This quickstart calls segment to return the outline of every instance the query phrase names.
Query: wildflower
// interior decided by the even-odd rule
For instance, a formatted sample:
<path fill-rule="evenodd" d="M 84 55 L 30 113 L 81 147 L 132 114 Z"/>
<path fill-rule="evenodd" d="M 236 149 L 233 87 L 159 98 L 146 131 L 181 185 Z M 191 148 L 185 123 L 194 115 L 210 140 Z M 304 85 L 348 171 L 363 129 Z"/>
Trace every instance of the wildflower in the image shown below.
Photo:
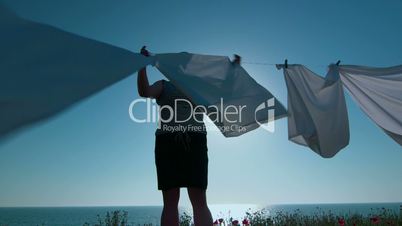
<path fill-rule="evenodd" d="M 238 220 L 234 220 L 233 222 L 232 220 L 232 225 L 234 226 L 238 226 L 239 225 L 239 221 Z"/>
<path fill-rule="evenodd" d="M 345 224 L 345 220 L 343 218 L 339 218 L 338 220 L 338 224 L 341 226 L 344 226 Z"/>
<path fill-rule="evenodd" d="M 221 218 L 218 220 L 220 224 L 222 224 L 224 220 L 225 219 Z"/>
<path fill-rule="evenodd" d="M 242 222 L 243 225 L 250 225 L 250 224 L 249 220 L 245 218 Z"/>
<path fill-rule="evenodd" d="M 376 224 L 378 224 L 380 222 L 380 218 L 377 216 L 375 217 L 370 218 L 371 223 Z"/>
<path fill-rule="evenodd" d="M 215 226 L 215 225 L 219 225 L 219 224 L 218 220 L 215 220 L 213 224 Z"/>

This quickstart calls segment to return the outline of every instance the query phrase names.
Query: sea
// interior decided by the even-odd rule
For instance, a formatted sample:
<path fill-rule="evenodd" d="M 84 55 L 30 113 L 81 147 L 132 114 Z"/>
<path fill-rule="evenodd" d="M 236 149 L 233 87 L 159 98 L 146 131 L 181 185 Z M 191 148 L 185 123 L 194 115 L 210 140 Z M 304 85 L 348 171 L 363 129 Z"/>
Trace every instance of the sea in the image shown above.
<path fill-rule="evenodd" d="M 0 207 L 0 226 L 81 226 L 85 224 L 94 225 L 98 222 L 98 216 L 104 218 L 106 213 L 118 210 L 123 211 L 127 211 L 129 225 L 149 225 L 156 226 L 160 225 L 160 217 L 163 206 L 112 206 L 106 207 Z M 383 208 L 387 209 L 396 214 L 402 214 L 402 203 L 362 203 L 358 204 L 304 204 L 268 205 L 262 206 L 250 204 L 233 204 L 209 205 L 214 219 L 233 217 L 235 219 L 242 220 L 246 211 L 253 211 L 265 209 L 268 214 L 274 214 L 279 211 L 291 213 L 295 211 L 299 211 L 304 214 L 315 214 L 319 212 L 326 212 L 330 211 L 335 214 L 340 214 L 340 215 L 357 213 L 365 215 L 369 215 L 377 212 Z M 180 213 L 186 212 L 191 215 L 191 207 L 180 207 Z"/>

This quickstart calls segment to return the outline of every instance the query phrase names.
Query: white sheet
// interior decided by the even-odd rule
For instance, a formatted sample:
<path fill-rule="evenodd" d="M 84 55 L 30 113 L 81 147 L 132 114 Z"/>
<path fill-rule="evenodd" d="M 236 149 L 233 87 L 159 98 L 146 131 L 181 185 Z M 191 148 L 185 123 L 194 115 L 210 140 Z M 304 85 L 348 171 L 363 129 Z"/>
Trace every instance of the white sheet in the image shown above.
<path fill-rule="evenodd" d="M 141 55 L 110 45 L 69 33 L 56 28 L 22 19 L 0 5 L 0 128 L 0 138 L 21 127 L 51 116 L 65 109 L 80 100 L 126 77 L 151 62 L 152 58 L 146 58 Z"/>
<path fill-rule="evenodd" d="M 287 115 L 286 110 L 280 102 L 276 100 L 270 92 L 260 85 L 239 65 L 233 64 L 227 56 L 215 56 L 184 53 L 171 53 L 167 54 L 156 54 L 156 67 L 178 88 L 194 103 L 198 105 L 219 107 L 223 98 L 223 109 L 229 105 L 244 106 L 240 120 L 233 122 L 238 115 L 231 117 L 218 119 L 215 117 L 210 117 L 222 132 L 224 136 L 229 137 L 238 136 L 250 131 L 259 127 L 259 123 L 264 123 L 270 120 L 268 114 L 269 109 L 274 110 L 275 120 Z M 274 102 L 274 106 L 270 107 L 265 103 L 270 99 Z M 266 107 L 258 111 L 257 107 L 262 104 Z M 219 109 L 219 114 L 223 112 Z"/>
<path fill-rule="evenodd" d="M 341 79 L 344 85 L 361 108 L 369 117 L 392 138 L 402 146 L 402 65 L 385 68 L 380 68 L 360 66 L 350 65 L 342 65 L 339 69 Z"/>
<path fill-rule="evenodd" d="M 284 68 L 283 65 L 277 65 L 278 69 L 283 68 L 286 83 L 288 91 L 288 135 L 290 140 L 298 144 L 307 146 L 324 158 L 331 158 L 349 143 L 349 129 L 348 118 L 344 95 L 341 81 L 339 78 L 338 70 L 336 65 L 331 65 L 325 78 L 318 75 L 301 65 L 288 65 L 288 68 Z"/>

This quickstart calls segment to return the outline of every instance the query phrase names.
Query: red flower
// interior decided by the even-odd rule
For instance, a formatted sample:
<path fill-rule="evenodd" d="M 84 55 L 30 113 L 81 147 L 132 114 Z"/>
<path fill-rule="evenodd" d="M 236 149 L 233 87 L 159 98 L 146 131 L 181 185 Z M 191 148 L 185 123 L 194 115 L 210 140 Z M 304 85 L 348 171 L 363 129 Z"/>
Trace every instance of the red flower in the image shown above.
<path fill-rule="evenodd" d="M 245 218 L 242 222 L 243 225 L 250 225 L 250 221 L 249 223 L 248 219 Z"/>
<path fill-rule="evenodd" d="M 232 220 L 232 225 L 236 226 L 239 225 L 239 221 L 238 220 L 234 220 L 233 222 Z"/>
<path fill-rule="evenodd" d="M 380 218 L 377 216 L 375 217 L 370 218 L 371 223 L 376 224 L 378 224 L 380 222 Z"/>
<path fill-rule="evenodd" d="M 222 218 L 221 218 L 219 219 L 219 223 L 221 223 L 225 220 Z"/>
<path fill-rule="evenodd" d="M 218 220 L 215 220 L 213 224 L 216 225 L 218 225 L 219 224 Z"/>
<path fill-rule="evenodd" d="M 343 218 L 339 218 L 338 220 L 338 224 L 341 226 L 344 226 L 345 224 L 345 220 Z"/>

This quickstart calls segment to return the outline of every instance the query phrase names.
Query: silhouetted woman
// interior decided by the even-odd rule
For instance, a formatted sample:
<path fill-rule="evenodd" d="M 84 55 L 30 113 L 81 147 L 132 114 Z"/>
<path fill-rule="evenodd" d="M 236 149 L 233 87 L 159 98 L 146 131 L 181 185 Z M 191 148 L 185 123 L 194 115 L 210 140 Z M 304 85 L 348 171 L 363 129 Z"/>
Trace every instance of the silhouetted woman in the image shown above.
<path fill-rule="evenodd" d="M 162 190 L 164 204 L 161 219 L 161 226 L 179 226 L 179 220 L 178 205 L 180 193 L 180 187 L 186 187 L 193 209 L 194 222 L 196 226 L 211 226 L 213 222 L 211 214 L 207 204 L 206 196 L 208 169 L 207 142 L 205 126 L 202 119 L 203 115 L 199 114 L 192 115 L 191 107 L 189 105 L 190 101 L 170 82 L 165 80 L 160 80 L 149 86 L 149 84 L 145 67 L 138 72 L 138 92 L 141 97 L 154 98 L 160 107 L 165 106 L 160 112 L 160 118 L 158 128 L 156 131 L 155 152 L 155 159 L 157 174 L 158 190 Z M 144 46 L 141 50 L 141 54 L 149 57 L 149 53 Z M 170 115 L 173 113 L 165 107 L 172 107 L 174 115 Z M 177 106 L 175 111 L 175 101 Z"/>

